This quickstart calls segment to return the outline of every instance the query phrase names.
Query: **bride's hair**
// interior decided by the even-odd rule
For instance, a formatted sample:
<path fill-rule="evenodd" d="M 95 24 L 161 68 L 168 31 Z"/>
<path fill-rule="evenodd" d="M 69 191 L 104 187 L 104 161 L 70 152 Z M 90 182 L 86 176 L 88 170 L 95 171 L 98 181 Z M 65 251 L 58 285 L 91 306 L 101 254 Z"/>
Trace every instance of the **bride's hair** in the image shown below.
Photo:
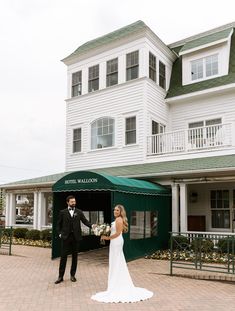
<path fill-rule="evenodd" d="M 123 232 L 126 233 L 128 232 L 128 221 L 126 216 L 126 212 L 125 209 L 123 205 L 117 204 L 119 205 L 114 206 L 117 207 L 120 211 L 120 216 L 122 217 L 123 221 Z"/>

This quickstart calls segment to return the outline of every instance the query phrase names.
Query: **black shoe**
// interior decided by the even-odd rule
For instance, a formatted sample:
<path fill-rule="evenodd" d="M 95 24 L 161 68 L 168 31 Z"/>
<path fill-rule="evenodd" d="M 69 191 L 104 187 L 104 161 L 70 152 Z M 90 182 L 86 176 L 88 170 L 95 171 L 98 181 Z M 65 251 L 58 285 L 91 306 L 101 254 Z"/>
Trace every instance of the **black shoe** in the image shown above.
<path fill-rule="evenodd" d="M 75 277 L 76 276 L 71 276 L 70 279 L 72 282 L 76 282 L 77 281 Z"/>
<path fill-rule="evenodd" d="M 61 277 L 59 277 L 55 282 L 55 284 L 59 284 L 59 283 L 63 282 L 63 278 Z"/>

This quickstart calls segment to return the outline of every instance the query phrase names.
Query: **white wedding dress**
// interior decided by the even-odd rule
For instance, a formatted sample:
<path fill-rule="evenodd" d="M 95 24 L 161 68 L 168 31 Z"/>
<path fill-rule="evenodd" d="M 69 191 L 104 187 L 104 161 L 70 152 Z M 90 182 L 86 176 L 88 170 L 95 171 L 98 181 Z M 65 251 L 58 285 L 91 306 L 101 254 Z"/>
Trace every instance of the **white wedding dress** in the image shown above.
<path fill-rule="evenodd" d="M 143 288 L 135 287 L 130 276 L 123 252 L 123 245 L 124 241 L 121 233 L 117 238 L 110 240 L 109 257 L 109 266 L 108 283 L 108 287 L 106 291 L 101 292 L 97 293 L 90 298 L 99 302 L 112 303 L 117 303 L 121 302 L 124 303 L 131 302 L 135 302 L 147 299 L 152 297 L 153 293 L 148 290 Z M 111 223 L 111 236 L 116 232 L 115 222 Z"/>

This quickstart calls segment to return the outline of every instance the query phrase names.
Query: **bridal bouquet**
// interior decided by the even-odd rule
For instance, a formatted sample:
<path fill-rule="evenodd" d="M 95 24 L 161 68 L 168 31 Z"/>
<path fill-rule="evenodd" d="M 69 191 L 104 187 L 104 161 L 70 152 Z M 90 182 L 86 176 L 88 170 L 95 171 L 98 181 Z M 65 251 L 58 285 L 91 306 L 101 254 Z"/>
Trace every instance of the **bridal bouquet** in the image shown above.
<path fill-rule="evenodd" d="M 101 235 L 109 236 L 111 232 L 111 228 L 109 224 L 104 224 L 106 223 L 98 225 L 93 229 L 95 230 L 93 230 L 95 235 L 98 236 L 103 236 Z M 103 240 L 101 240 L 101 244 L 105 244 L 105 241 Z"/>

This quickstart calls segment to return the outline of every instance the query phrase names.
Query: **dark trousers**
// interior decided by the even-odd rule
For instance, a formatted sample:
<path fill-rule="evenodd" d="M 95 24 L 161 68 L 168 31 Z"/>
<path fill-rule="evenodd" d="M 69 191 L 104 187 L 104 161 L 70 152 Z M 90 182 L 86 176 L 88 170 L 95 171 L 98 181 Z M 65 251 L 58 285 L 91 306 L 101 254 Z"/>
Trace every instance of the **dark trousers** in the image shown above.
<path fill-rule="evenodd" d="M 78 241 L 76 241 L 73 233 L 70 233 L 70 234 L 66 240 L 61 240 L 61 254 L 59 270 L 59 277 L 63 278 L 65 272 L 67 260 L 67 256 L 70 254 L 72 254 L 72 262 L 71 266 L 70 273 L 71 276 L 75 276 L 76 271 L 77 267 L 77 263 L 78 247 Z"/>

